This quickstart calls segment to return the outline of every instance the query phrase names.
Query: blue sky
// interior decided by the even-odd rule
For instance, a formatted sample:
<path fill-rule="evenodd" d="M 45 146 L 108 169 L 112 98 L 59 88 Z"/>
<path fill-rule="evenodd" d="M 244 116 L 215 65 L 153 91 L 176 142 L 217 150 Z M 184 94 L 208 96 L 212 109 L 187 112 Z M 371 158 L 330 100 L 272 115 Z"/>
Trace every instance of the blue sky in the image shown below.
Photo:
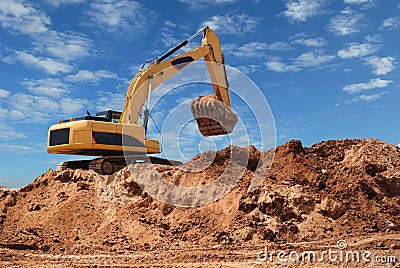
<path fill-rule="evenodd" d="M 64 155 L 50 155 L 46 153 L 47 129 L 60 119 L 83 115 L 88 110 L 94 112 L 107 109 L 122 110 L 125 92 L 130 80 L 145 61 L 159 56 L 207 24 L 219 35 L 227 64 L 240 70 L 256 83 L 268 101 L 275 119 L 277 144 L 296 138 L 308 146 L 323 140 L 370 137 L 381 139 L 393 144 L 400 144 L 399 102 L 400 98 L 399 81 L 400 0 L 272 0 L 246 1 L 242 0 L 156 1 L 101 0 L 1 0 L 0 7 L 0 185 L 24 186 L 49 168 L 54 168 L 58 162 L 76 158 Z M 158 125 L 163 123 L 158 111 L 167 111 L 176 106 L 179 98 L 185 100 L 213 90 L 202 86 L 178 91 L 170 96 L 176 101 L 159 101 L 153 113 Z M 236 109 L 244 122 L 248 122 L 247 112 L 235 101 Z M 186 146 L 198 147 L 199 137 L 194 134 L 193 140 L 187 140 Z M 258 145 L 255 131 L 249 141 Z M 197 150 L 187 150 L 186 158 L 193 156 Z M 195 47 L 202 41 L 197 37 L 190 46 Z"/>

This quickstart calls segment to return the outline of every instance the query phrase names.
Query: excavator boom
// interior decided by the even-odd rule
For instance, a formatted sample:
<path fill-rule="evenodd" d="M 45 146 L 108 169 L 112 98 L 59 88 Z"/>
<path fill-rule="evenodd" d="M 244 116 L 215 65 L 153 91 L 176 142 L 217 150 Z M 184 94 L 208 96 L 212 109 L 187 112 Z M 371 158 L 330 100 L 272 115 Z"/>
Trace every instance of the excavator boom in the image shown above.
<path fill-rule="evenodd" d="M 177 46 L 162 56 L 146 68 L 142 70 L 133 78 L 127 91 L 124 108 L 121 118 L 121 122 L 132 124 L 138 123 L 140 113 L 150 93 L 158 87 L 163 82 L 167 80 L 197 60 L 204 58 L 214 90 L 215 94 L 200 98 L 194 101 L 191 106 L 191 110 L 200 131 L 205 136 L 211 136 L 231 133 L 237 121 L 237 115 L 232 111 L 228 88 L 229 87 L 226 74 L 223 55 L 221 49 L 219 40 L 215 32 L 206 26 L 201 32 L 203 32 L 202 45 L 192 50 L 175 57 L 167 60 L 167 58 L 179 49 L 188 44 L 190 38 L 182 42 Z M 131 103 L 134 98 L 135 102 Z"/>

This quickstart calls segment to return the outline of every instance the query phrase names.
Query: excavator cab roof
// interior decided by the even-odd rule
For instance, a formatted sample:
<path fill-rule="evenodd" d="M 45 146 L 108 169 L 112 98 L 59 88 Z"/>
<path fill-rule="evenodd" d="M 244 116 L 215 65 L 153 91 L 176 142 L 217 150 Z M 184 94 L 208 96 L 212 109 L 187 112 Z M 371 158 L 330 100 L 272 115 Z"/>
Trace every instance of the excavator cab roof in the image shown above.
<path fill-rule="evenodd" d="M 98 112 L 94 115 L 96 116 L 90 115 L 88 112 L 88 115 L 81 117 L 73 118 L 65 120 L 60 120 L 59 123 L 64 123 L 74 121 L 91 120 L 96 121 L 111 122 L 115 123 L 119 123 L 122 112 L 115 111 L 111 110 L 107 110 L 107 111 Z"/>
<path fill-rule="evenodd" d="M 118 123 L 120 119 L 122 112 L 115 111 L 111 110 L 106 110 L 108 111 L 97 112 L 95 116 L 109 119 L 110 122 Z"/>

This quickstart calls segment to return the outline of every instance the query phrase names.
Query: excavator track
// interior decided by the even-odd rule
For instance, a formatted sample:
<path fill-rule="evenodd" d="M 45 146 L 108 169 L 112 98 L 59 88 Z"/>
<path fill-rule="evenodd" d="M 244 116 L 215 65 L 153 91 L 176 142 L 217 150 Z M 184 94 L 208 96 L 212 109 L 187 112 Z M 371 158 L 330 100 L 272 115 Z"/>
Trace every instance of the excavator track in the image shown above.
<path fill-rule="evenodd" d="M 93 170 L 100 174 L 109 175 L 113 174 L 118 171 L 127 166 L 124 156 L 109 156 L 105 157 L 97 158 L 91 161 L 89 165 L 89 169 Z"/>
<path fill-rule="evenodd" d="M 232 132 L 237 122 L 238 117 L 229 106 L 222 102 L 214 95 L 208 95 L 200 97 L 192 102 L 190 109 L 198 125 L 199 130 L 203 136 L 210 136 L 223 135 L 228 134 Z"/>
<path fill-rule="evenodd" d="M 68 169 L 88 169 L 89 165 L 89 164 L 91 160 L 80 160 L 76 161 L 67 161 L 59 163 L 56 169 L 58 171 L 62 171 Z"/>
<path fill-rule="evenodd" d="M 106 175 L 110 175 L 115 173 L 127 166 L 127 164 L 142 163 L 149 163 L 167 165 L 174 165 L 174 166 L 182 164 L 182 162 L 173 160 L 169 160 L 161 158 L 155 157 L 148 157 L 144 155 L 133 155 L 131 156 L 107 156 L 98 158 L 91 160 L 85 160 L 69 161 L 63 162 L 58 165 L 56 169 L 58 171 L 62 171 L 68 169 L 76 169 L 93 170 L 100 174 Z"/>

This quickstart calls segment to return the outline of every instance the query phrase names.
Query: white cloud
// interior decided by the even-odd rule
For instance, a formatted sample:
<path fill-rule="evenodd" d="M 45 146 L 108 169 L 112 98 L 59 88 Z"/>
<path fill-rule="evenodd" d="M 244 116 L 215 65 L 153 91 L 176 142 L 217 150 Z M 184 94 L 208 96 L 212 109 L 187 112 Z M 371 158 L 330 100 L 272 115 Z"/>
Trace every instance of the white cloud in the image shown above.
<path fill-rule="evenodd" d="M 248 64 L 250 65 L 235 66 L 235 68 L 239 70 L 239 71 L 244 73 L 247 74 L 253 73 L 259 71 L 261 71 L 261 67 L 260 65 Z"/>
<path fill-rule="evenodd" d="M 239 35 L 254 31 L 259 24 L 262 18 L 252 17 L 245 14 L 226 14 L 224 15 L 217 15 L 213 16 L 208 20 L 203 22 L 201 26 L 207 26 L 221 34 Z"/>
<path fill-rule="evenodd" d="M 87 1 L 85 0 L 42 0 L 45 2 L 51 5 L 52 6 L 57 7 L 65 5 L 75 4 L 84 3 Z"/>
<path fill-rule="evenodd" d="M 377 3 L 377 0 L 344 0 L 344 3 L 350 5 L 354 6 L 357 5 L 361 7 L 361 9 L 367 9 L 371 8 L 376 7 Z"/>
<path fill-rule="evenodd" d="M 41 123 L 39 124 L 47 123 L 51 121 L 56 121 L 57 119 L 70 117 L 78 113 L 80 114 L 89 106 L 89 101 L 86 99 L 67 97 L 57 98 L 44 95 L 40 96 L 23 93 L 17 93 L 10 96 L 7 103 L 7 107 L 3 108 L 0 107 L 0 118 L 6 118 L 13 121 L 18 121 L 18 123 Z"/>
<path fill-rule="evenodd" d="M 306 46 L 311 47 L 321 47 L 326 45 L 328 43 L 321 37 L 313 37 L 315 38 L 308 37 L 303 33 L 299 33 L 301 34 L 297 34 L 291 38 L 293 44 L 297 44 Z"/>
<path fill-rule="evenodd" d="M 26 52 L 20 51 L 16 51 L 15 54 L 17 59 L 28 66 L 35 66 L 41 69 L 42 69 L 48 73 L 53 75 L 61 73 L 67 73 L 71 71 L 72 70 L 72 66 L 68 64 L 63 62 L 57 61 L 51 58 L 45 58 L 37 57 L 33 55 Z"/>
<path fill-rule="evenodd" d="M 275 42 L 268 45 L 268 50 L 275 51 L 285 51 L 290 50 L 292 49 L 288 43 L 279 41 L 277 42 Z"/>
<path fill-rule="evenodd" d="M 267 49 L 268 49 L 268 44 L 266 43 L 255 42 L 251 42 L 242 46 L 238 46 L 235 44 L 227 44 L 222 46 L 222 49 L 225 54 L 228 54 L 236 56 L 236 57 L 245 58 L 251 57 L 260 58 L 264 57 Z"/>
<path fill-rule="evenodd" d="M 293 59 L 291 64 L 287 64 L 283 62 L 277 58 L 273 58 L 265 63 L 268 70 L 282 73 L 287 72 L 292 72 L 299 71 L 305 68 L 310 68 L 319 67 L 333 60 L 336 57 L 333 55 L 326 54 L 321 50 L 306 52 Z"/>
<path fill-rule="evenodd" d="M 160 35 L 160 42 L 163 43 L 164 46 L 168 48 L 171 48 L 175 46 L 181 42 L 183 40 L 176 38 L 175 34 L 168 32 L 162 32 Z"/>
<path fill-rule="evenodd" d="M 178 25 L 173 28 L 170 23 L 164 25 L 167 26 L 161 28 L 161 32 L 157 38 L 157 43 L 164 44 L 161 48 L 154 50 L 150 52 L 150 58 L 158 57 L 162 55 L 167 51 L 181 43 L 185 39 L 189 37 L 186 27 L 182 25 Z M 194 49 L 198 47 L 200 43 L 197 39 L 197 41 L 190 42 L 183 47 L 179 49 L 177 53 L 183 53 Z"/>
<path fill-rule="evenodd" d="M 396 29 L 400 27 L 400 17 L 392 17 L 385 19 L 382 23 L 382 28 L 390 30 L 392 30 Z"/>
<path fill-rule="evenodd" d="M 52 98 L 57 98 L 61 96 L 68 91 L 68 86 L 59 79 L 57 78 L 50 78 L 48 79 L 42 79 L 36 80 L 32 79 L 22 82 L 23 85 L 27 87 L 29 91 L 36 94 L 36 95 L 47 96 L 54 97 Z"/>
<path fill-rule="evenodd" d="M 166 20 L 163 22 L 164 26 L 171 28 L 175 28 L 178 26 L 176 24 L 169 20 Z"/>
<path fill-rule="evenodd" d="M 44 13 L 36 9 L 30 5 L 21 0 L 0 0 L 0 20 L 1 26 L 23 34 L 34 34 L 43 32 L 48 30 L 47 26 L 48 27 L 51 23 L 51 19 Z"/>
<path fill-rule="evenodd" d="M 34 150 L 34 148 L 32 147 L 22 145 L 8 144 L 0 144 L 0 151 L 16 152 L 20 153 L 24 153 L 29 152 Z"/>
<path fill-rule="evenodd" d="M 15 100 L 19 99 L 19 104 L 16 100 L 15 104 L 10 105 L 17 111 L 19 111 L 26 116 L 30 116 L 27 114 L 34 110 L 39 111 L 45 113 L 49 113 L 56 112 L 59 108 L 59 104 L 53 99 L 46 96 L 37 96 L 26 94 L 20 93 L 16 93 L 18 94 L 13 95 L 11 99 L 15 101 Z"/>
<path fill-rule="evenodd" d="M 94 52 L 93 42 L 82 34 L 74 32 L 62 33 L 54 31 L 47 31 L 47 32 L 36 36 L 34 44 L 38 50 L 45 54 L 49 54 L 55 57 L 63 60 L 68 61 L 76 59 L 81 59 L 85 57 L 89 56 Z"/>
<path fill-rule="evenodd" d="M 113 110 L 122 111 L 125 101 L 125 93 L 119 93 L 103 92 L 99 92 L 99 97 L 96 101 L 96 108 L 95 106 L 96 111 L 105 111 L 110 109 Z"/>
<path fill-rule="evenodd" d="M 59 111 L 62 114 L 68 115 L 75 114 L 80 111 L 85 110 L 89 103 L 89 101 L 85 99 L 77 98 L 74 99 L 70 98 L 64 98 L 59 100 Z"/>
<path fill-rule="evenodd" d="M 72 82 L 98 82 L 102 79 L 116 79 L 119 77 L 115 73 L 105 70 L 90 71 L 86 70 L 79 70 L 78 73 L 77 73 L 73 75 L 69 75 L 65 77 L 65 80 Z"/>
<path fill-rule="evenodd" d="M 26 137 L 27 136 L 23 133 L 17 131 L 12 127 L 8 124 L 1 122 L 0 123 L 0 140 L 6 140 L 17 139 Z M 4 115 L 2 112 L 2 116 L 4 116 Z M 0 107 L 0 111 L 2 110 Z M 3 112 L 5 111 L 1 111 Z"/>
<path fill-rule="evenodd" d="M 7 118 L 10 122 L 27 123 L 35 123 L 46 124 L 49 122 L 62 118 L 68 118 L 84 113 L 82 112 L 91 106 L 87 99 L 79 98 L 74 98 L 70 96 L 66 96 L 65 92 L 58 92 L 54 87 L 55 94 L 50 94 L 50 92 L 43 92 L 33 87 L 43 84 L 51 84 L 51 79 L 42 79 L 44 80 L 32 81 L 24 81 L 27 82 L 32 82 L 31 86 L 35 92 L 42 95 L 36 95 L 24 93 L 16 93 L 8 97 L 7 103 L 3 102 L 3 105 L 8 105 L 5 107 L 0 107 L 0 119 Z M 0 136 L 2 135 L 4 139 L 6 138 L 5 134 L 12 131 L 7 131 L 1 132 L 2 127 L 0 124 Z M 14 134 L 15 137 L 25 137 L 25 135 Z M 57 81 L 53 81 L 54 83 L 58 83 Z"/>
<path fill-rule="evenodd" d="M 344 36 L 349 35 L 351 35 L 359 32 L 361 27 L 360 22 L 364 15 L 360 14 L 354 13 L 348 10 L 345 10 L 341 12 L 342 14 L 337 15 L 331 18 L 329 22 L 328 29 L 330 31 L 338 35 Z"/>
<path fill-rule="evenodd" d="M 97 0 L 99 1 L 92 2 L 87 13 L 89 20 L 93 22 L 95 27 L 99 27 L 107 31 L 112 32 L 128 34 L 127 36 L 139 32 L 143 32 L 148 29 L 148 24 L 150 24 L 155 14 L 151 11 L 144 8 L 141 3 L 136 1 L 124 0 Z"/>
<path fill-rule="evenodd" d="M 374 1 L 370 0 L 344 0 L 344 3 L 347 4 L 356 5 L 368 3 L 372 3 Z"/>
<path fill-rule="evenodd" d="M 5 98 L 9 96 L 10 92 L 4 89 L 1 89 L 0 87 L 0 99 L 3 98 Z"/>
<path fill-rule="evenodd" d="M 282 62 L 281 60 L 277 59 L 274 59 L 270 60 L 265 63 L 266 67 L 268 70 L 281 73 L 298 71 L 300 70 L 297 66 L 293 65 L 288 65 Z"/>
<path fill-rule="evenodd" d="M 336 57 L 333 55 L 329 55 L 325 54 L 321 51 L 310 51 L 312 52 L 307 52 L 302 54 L 296 58 L 295 62 L 297 66 L 302 67 L 316 67 L 326 63 L 334 59 Z"/>
<path fill-rule="evenodd" d="M 262 42 L 250 42 L 239 47 L 237 44 L 223 44 L 222 47 L 224 54 L 229 54 L 241 58 L 261 58 L 265 57 L 267 51 L 286 51 L 292 49 L 287 43 L 283 42 L 276 42 L 269 44 Z"/>
<path fill-rule="evenodd" d="M 189 5 L 189 8 L 194 9 L 199 9 L 215 5 L 231 4 L 236 2 L 239 0 L 199 0 L 195 1 L 189 0 L 177 0 L 180 2 Z"/>
<path fill-rule="evenodd" d="M 289 0 L 286 4 L 286 9 L 283 13 L 290 21 L 299 22 L 303 22 L 310 18 L 320 14 L 322 13 L 326 3 L 326 1 L 322 0 Z"/>
<path fill-rule="evenodd" d="M 385 57 L 381 58 L 374 56 L 366 59 L 366 64 L 374 68 L 375 69 L 373 73 L 377 75 L 384 75 L 394 70 L 395 70 L 395 58 L 393 57 Z"/>
<path fill-rule="evenodd" d="M 338 56 L 345 59 L 350 58 L 354 58 L 363 57 L 371 54 L 375 52 L 377 49 L 376 45 L 369 43 L 361 43 L 363 44 L 356 43 L 352 43 L 348 48 L 338 51 Z"/>
<path fill-rule="evenodd" d="M 344 87 L 343 86 L 343 91 L 352 94 L 360 92 L 371 89 L 378 88 L 384 88 L 388 86 L 389 84 L 393 82 L 394 81 L 379 79 L 381 78 L 375 78 L 377 79 L 372 79 L 368 82 L 364 83 L 351 84 Z"/>
<path fill-rule="evenodd" d="M 344 0 L 344 3 L 347 4 L 359 4 L 364 3 L 370 1 L 368 0 Z"/>
<path fill-rule="evenodd" d="M 361 95 L 354 98 L 347 102 L 347 103 L 362 102 L 373 102 L 378 100 L 384 95 L 389 93 L 389 91 L 384 91 L 384 92 L 368 95 Z"/>
<path fill-rule="evenodd" d="M 378 44 L 382 43 L 383 41 L 382 36 L 377 34 L 373 34 L 375 35 L 367 35 L 365 39 L 366 39 L 366 41 L 371 43 Z"/>
<path fill-rule="evenodd" d="M 12 50 L 8 48 L 2 48 L 4 49 L 0 50 L 0 61 L 8 64 L 12 64 L 16 62 L 15 56 Z M 1 49 L 1 44 L 0 47 Z"/>
<path fill-rule="evenodd" d="M 24 113 L 18 110 L 13 109 L 13 110 L 8 111 L 7 116 L 7 118 L 13 119 L 17 120 L 24 119 Z"/>

